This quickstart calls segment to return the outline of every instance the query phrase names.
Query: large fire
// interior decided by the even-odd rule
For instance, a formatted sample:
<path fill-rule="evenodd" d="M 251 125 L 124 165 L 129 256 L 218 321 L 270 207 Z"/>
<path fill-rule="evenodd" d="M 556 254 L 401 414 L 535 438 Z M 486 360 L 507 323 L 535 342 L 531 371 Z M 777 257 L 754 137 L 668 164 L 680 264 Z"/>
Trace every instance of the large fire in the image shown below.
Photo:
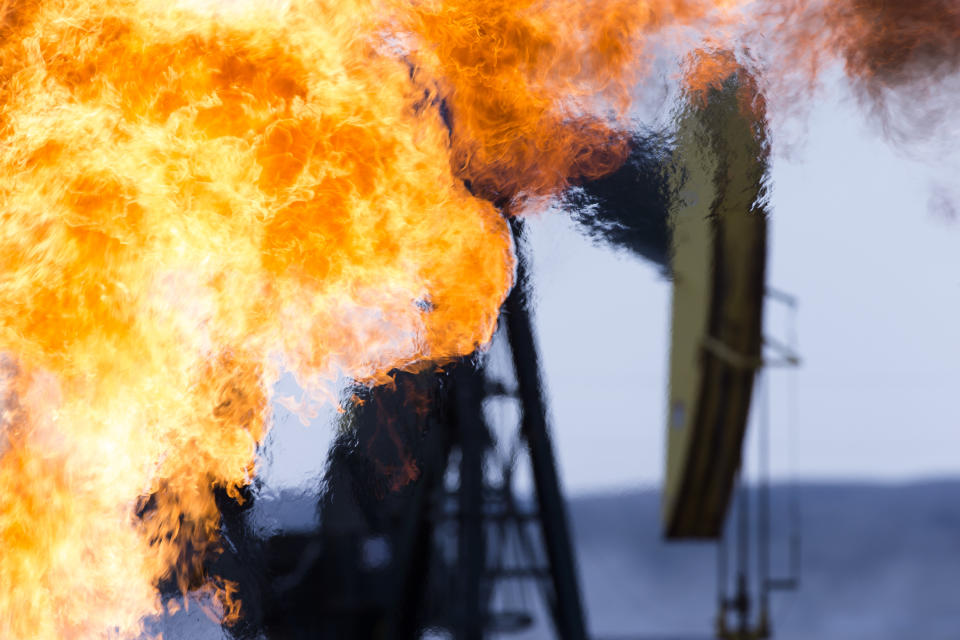
<path fill-rule="evenodd" d="M 282 370 L 293 371 L 304 388 L 321 396 L 339 376 L 377 384 L 394 368 L 413 370 L 469 353 L 488 341 L 513 276 L 512 242 L 502 212 L 522 213 L 528 203 L 615 168 L 625 158 L 630 98 L 652 37 L 675 25 L 731 24 L 734 1 L 715 0 L 328 0 L 172 2 L 168 0 L 0 0 L 0 637 L 27 639 L 137 637 L 147 618 L 164 610 L 156 585 L 174 578 L 183 593 L 214 593 L 216 616 L 237 615 L 230 586 L 202 574 L 203 553 L 217 551 L 219 519 L 212 488 L 221 486 L 234 496 L 252 479 L 256 452 L 267 431 L 272 389 Z"/>
<path fill-rule="evenodd" d="M 257 447 L 266 433 L 271 389 L 282 368 L 295 372 L 303 386 L 318 394 L 340 375 L 378 383 L 391 368 L 414 368 L 469 353 L 488 340 L 512 278 L 512 246 L 506 223 L 490 200 L 512 205 L 615 166 L 623 147 L 611 125 L 623 112 L 631 41 L 660 16 L 630 1 L 601 6 L 567 2 L 548 10 L 531 2 L 384 3 L 372 2 L 213 3 L 203 8 L 150 0 L 48 0 L 4 3 L 0 55 L 0 301 L 3 409 L 0 487 L 0 636 L 12 638 L 69 638 L 138 635 L 144 618 L 161 611 L 157 582 L 173 576 L 183 590 L 217 590 L 221 616 L 233 612 L 228 585 L 202 579 L 202 554 L 217 545 L 218 514 L 211 489 L 220 485 L 233 494 L 252 477 Z M 705 3 L 667 2 L 673 13 L 704 14 Z"/>

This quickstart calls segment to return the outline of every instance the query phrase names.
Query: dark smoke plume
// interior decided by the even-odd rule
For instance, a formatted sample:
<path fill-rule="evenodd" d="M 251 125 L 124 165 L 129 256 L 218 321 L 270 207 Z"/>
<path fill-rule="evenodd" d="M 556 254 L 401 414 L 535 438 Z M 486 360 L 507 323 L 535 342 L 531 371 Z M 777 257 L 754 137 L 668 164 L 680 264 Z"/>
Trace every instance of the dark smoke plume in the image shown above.
<path fill-rule="evenodd" d="M 928 139 L 939 133 L 949 117 L 956 114 L 960 89 L 960 3 L 955 0 L 787 0 L 766 10 L 766 17 L 773 22 L 766 41 L 778 49 L 776 56 L 795 90 L 812 88 L 823 71 L 838 61 L 859 97 L 873 114 L 877 116 L 889 136 L 896 141 L 907 142 Z M 797 71 L 806 77 L 797 80 Z"/>

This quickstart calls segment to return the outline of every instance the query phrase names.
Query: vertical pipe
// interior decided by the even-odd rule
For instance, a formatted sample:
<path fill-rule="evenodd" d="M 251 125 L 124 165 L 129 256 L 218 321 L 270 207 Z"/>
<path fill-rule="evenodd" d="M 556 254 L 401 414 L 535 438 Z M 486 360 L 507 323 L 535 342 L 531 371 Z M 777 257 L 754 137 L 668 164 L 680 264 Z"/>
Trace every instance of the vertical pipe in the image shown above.
<path fill-rule="evenodd" d="M 790 576 L 794 583 L 794 588 L 799 587 L 801 567 L 801 534 L 802 530 L 796 458 L 798 449 L 797 444 L 798 413 L 797 384 L 797 369 L 795 366 L 790 372 L 788 408 L 788 435 L 790 462 L 790 474 L 792 478 L 789 501 L 791 535 L 790 536 Z M 797 334 L 797 306 L 795 302 L 791 307 L 788 343 L 791 353 L 797 354 L 799 349 Z"/>
<path fill-rule="evenodd" d="M 715 627 L 718 637 L 723 638 L 727 636 L 727 613 L 729 606 L 729 601 L 727 595 L 728 574 L 727 563 L 727 556 L 728 552 L 726 543 L 727 527 L 723 525 L 717 544 L 717 601 L 718 609 Z"/>
<path fill-rule="evenodd" d="M 461 457 L 459 475 L 459 496 L 458 575 L 461 593 L 459 629 L 458 640 L 481 640 L 484 632 L 486 608 L 481 599 L 481 583 L 484 573 L 486 552 L 483 525 L 483 456 L 486 439 L 482 413 L 482 373 L 468 363 L 459 368 L 455 382 L 457 424 L 460 441 Z"/>
<path fill-rule="evenodd" d="M 771 523 L 770 502 L 770 449 L 769 442 L 770 420 L 769 410 L 770 398 L 769 376 L 764 376 L 762 370 L 757 375 L 760 399 L 758 432 L 759 477 L 757 514 L 758 524 L 758 570 L 759 608 L 759 628 L 762 638 L 767 636 L 769 624 L 769 596 L 771 547 L 770 536 Z"/>
<path fill-rule="evenodd" d="M 745 637 L 748 632 L 750 621 L 749 570 L 749 546 L 750 542 L 749 527 L 750 516 L 749 511 L 749 490 L 745 476 L 743 467 L 741 467 L 739 481 L 737 540 L 737 582 L 736 609 L 738 613 L 738 629 L 741 635 Z"/>
<path fill-rule="evenodd" d="M 514 218 L 511 225 L 517 250 L 517 281 L 506 302 L 506 323 L 522 408 L 522 420 L 521 429 L 529 450 L 534 481 L 540 512 L 540 520 L 549 562 L 555 597 L 552 607 L 557 636 L 563 640 L 585 640 L 586 629 L 565 504 L 561 494 L 553 450 L 549 435 L 538 360 L 525 287 L 527 278 L 525 257 L 521 245 L 523 230 L 522 222 Z"/>

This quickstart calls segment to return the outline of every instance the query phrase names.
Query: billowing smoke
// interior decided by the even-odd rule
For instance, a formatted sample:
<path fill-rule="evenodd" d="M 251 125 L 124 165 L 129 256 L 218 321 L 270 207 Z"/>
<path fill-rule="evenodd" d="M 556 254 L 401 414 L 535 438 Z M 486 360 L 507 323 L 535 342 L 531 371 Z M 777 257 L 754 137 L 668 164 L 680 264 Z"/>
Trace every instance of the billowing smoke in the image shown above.
<path fill-rule="evenodd" d="M 960 95 L 960 4 L 951 0 L 918 0 L 906 2 L 883 0 L 786 0 L 774 6 L 764 8 L 759 21 L 744 42 L 760 52 L 760 63 L 767 67 L 767 83 L 778 90 L 792 93 L 807 92 L 817 85 L 825 71 L 839 64 L 865 107 L 878 118 L 888 136 L 898 142 L 917 142 L 942 134 L 951 116 L 956 116 Z"/>

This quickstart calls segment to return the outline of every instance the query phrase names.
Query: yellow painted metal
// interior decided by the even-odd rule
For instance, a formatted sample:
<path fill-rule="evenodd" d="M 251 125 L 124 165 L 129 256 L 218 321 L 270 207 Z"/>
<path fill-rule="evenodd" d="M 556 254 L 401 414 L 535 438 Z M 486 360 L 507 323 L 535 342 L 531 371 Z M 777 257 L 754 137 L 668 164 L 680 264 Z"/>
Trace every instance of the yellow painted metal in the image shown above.
<path fill-rule="evenodd" d="M 680 117 L 671 180 L 672 205 L 669 213 L 673 290 L 667 430 L 667 461 L 663 500 L 664 532 L 670 538 L 715 538 L 720 532 L 737 468 L 748 414 L 754 371 L 760 364 L 765 262 L 766 219 L 763 204 L 767 151 L 762 128 L 745 104 L 745 89 L 734 74 L 720 90 L 712 90 L 706 105 L 688 106 Z"/>

